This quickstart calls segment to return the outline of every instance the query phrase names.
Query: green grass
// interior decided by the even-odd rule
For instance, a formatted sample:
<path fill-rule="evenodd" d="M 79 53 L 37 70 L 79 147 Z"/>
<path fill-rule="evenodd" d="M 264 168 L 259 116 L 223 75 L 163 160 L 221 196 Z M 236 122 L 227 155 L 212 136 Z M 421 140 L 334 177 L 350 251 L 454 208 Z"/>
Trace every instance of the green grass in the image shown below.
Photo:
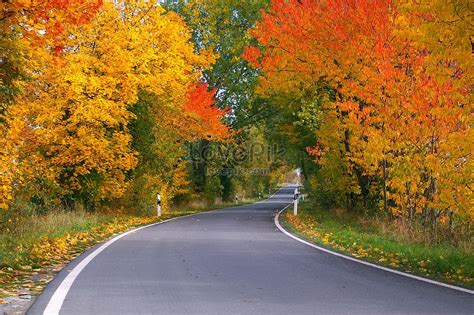
<path fill-rule="evenodd" d="M 10 267 L 14 268 L 23 262 L 23 257 L 26 253 L 19 248 L 26 248 L 44 238 L 58 238 L 68 234 L 74 234 L 87 231 L 107 223 L 113 222 L 115 216 L 107 214 L 93 214 L 82 211 L 76 212 L 70 212 L 56 211 L 46 215 L 23 218 L 11 224 L 0 233 L 0 267 Z"/>
<path fill-rule="evenodd" d="M 467 240 L 465 244 L 458 246 L 447 244 L 430 244 L 423 241 L 423 237 L 413 235 L 418 230 L 407 227 L 407 223 L 398 223 L 387 219 L 360 217 L 352 214 L 319 209 L 304 202 L 300 207 L 298 217 L 294 217 L 291 211 L 286 211 L 283 222 L 284 226 L 293 232 L 308 240 L 336 251 L 392 268 L 451 283 L 470 288 L 474 288 L 474 257 L 472 249 L 472 243 Z"/>

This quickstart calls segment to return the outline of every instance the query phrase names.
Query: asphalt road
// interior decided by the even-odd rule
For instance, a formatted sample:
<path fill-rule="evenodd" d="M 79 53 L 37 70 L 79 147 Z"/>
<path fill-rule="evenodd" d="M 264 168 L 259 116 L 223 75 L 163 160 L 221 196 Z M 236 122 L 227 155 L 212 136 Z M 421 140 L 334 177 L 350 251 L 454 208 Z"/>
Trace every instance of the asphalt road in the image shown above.
<path fill-rule="evenodd" d="M 473 295 L 434 285 L 380 270 L 325 253 L 293 240 L 276 229 L 273 220 L 274 213 L 292 201 L 292 188 L 286 188 L 266 201 L 178 219 L 167 223 L 146 228 L 126 236 L 111 245 L 93 259 L 82 271 L 74 281 L 61 307 L 60 314 L 289 314 L 474 314 Z M 94 248 L 65 267 L 37 299 L 27 314 L 42 314 L 51 297 L 67 274 L 90 253 Z"/>

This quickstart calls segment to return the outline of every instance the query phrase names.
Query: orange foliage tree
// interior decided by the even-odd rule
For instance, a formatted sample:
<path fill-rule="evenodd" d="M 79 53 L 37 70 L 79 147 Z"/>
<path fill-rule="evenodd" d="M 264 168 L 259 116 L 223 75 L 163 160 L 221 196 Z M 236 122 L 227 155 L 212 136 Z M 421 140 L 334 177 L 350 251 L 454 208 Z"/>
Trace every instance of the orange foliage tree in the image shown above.
<path fill-rule="evenodd" d="M 261 46 L 248 48 L 245 53 L 247 60 L 262 71 L 260 93 L 269 95 L 286 94 L 293 98 L 305 98 L 308 92 L 329 86 L 328 101 L 321 106 L 324 114 L 316 134 L 320 147 L 328 148 L 328 152 L 318 152 L 318 164 L 329 165 L 336 154 L 343 162 L 346 177 L 356 177 L 361 189 L 347 191 L 363 194 L 363 189 L 380 194 L 383 206 L 394 214 L 412 217 L 419 213 L 434 223 L 442 216 L 472 217 L 472 187 L 474 179 L 472 172 L 472 136 L 468 77 L 472 68 L 466 60 L 470 48 L 468 35 L 451 26 L 447 29 L 458 45 L 445 44 L 443 48 L 429 37 L 414 37 L 414 30 L 425 34 L 437 27 L 444 31 L 442 20 L 449 20 L 449 14 L 466 14 L 467 6 L 456 2 L 446 6 L 441 5 L 442 1 L 414 3 L 399 1 L 331 0 L 320 1 L 308 0 L 275 0 L 251 33 Z M 425 12 L 427 4 L 431 7 L 432 13 Z"/>
<path fill-rule="evenodd" d="M 186 100 L 184 107 L 185 114 L 189 117 L 188 122 L 190 122 L 186 129 L 191 133 L 191 137 L 198 139 L 198 138 L 222 140 L 230 136 L 228 126 L 222 124 L 223 116 L 228 113 L 228 110 L 222 110 L 213 105 L 216 103 L 215 97 L 216 89 L 209 91 L 207 83 L 198 83 L 190 85 Z"/>
<path fill-rule="evenodd" d="M 45 40 L 63 33 L 68 24 L 85 24 L 91 20 L 103 4 L 103 0 L 17 0 L 13 1 L 2 1 L 0 4 L 0 9 L 3 31 L 11 31 L 12 27 L 17 28 L 21 28 L 22 35 L 25 37 L 33 37 L 42 42 Z"/>

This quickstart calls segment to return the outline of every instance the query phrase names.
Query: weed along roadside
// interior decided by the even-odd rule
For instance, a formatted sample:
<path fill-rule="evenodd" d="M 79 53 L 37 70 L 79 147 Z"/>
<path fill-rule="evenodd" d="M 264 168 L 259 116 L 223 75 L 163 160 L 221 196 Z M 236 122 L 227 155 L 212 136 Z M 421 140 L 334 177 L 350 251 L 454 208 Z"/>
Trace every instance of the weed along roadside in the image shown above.
<path fill-rule="evenodd" d="M 470 289 L 474 289 L 474 256 L 469 244 L 465 244 L 464 248 L 444 243 L 434 244 L 428 244 L 419 239 L 409 237 L 400 233 L 401 230 L 387 228 L 388 223 L 382 219 L 365 217 L 362 219 L 343 211 L 322 210 L 308 202 L 300 203 L 299 213 L 295 217 L 290 207 L 280 215 L 280 222 L 285 229 L 310 242 L 337 252 L 393 269 L 428 278 Z"/>

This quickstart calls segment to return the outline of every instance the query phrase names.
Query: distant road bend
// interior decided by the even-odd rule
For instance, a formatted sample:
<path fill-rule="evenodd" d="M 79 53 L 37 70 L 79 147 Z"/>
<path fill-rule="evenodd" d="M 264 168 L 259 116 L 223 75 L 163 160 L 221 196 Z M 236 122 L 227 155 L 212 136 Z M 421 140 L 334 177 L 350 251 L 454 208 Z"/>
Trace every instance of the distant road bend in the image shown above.
<path fill-rule="evenodd" d="M 148 227 L 126 235 L 110 245 L 92 259 L 95 248 L 85 253 L 65 267 L 36 300 L 27 314 L 91 314 L 338 314 L 474 314 L 473 295 L 419 281 L 364 265 L 317 250 L 290 238 L 276 228 L 273 221 L 274 214 L 292 201 L 293 187 L 286 187 L 265 201 L 187 217 Z M 71 271 L 75 276 L 74 280 L 59 286 Z M 84 265 L 87 259 L 88 264 L 77 274 L 78 266 Z"/>

